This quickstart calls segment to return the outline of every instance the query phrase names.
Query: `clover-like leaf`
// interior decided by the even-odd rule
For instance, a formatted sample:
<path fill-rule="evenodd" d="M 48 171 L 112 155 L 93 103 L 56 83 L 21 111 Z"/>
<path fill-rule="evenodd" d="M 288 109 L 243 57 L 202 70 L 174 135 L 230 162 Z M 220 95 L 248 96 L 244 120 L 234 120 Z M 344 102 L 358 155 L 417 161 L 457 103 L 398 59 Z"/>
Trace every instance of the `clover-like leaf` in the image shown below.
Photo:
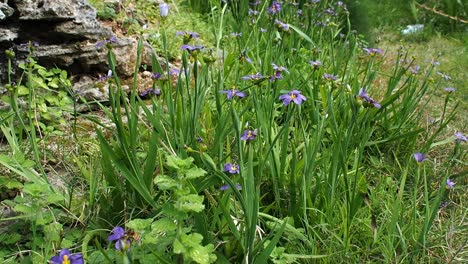
<path fill-rule="evenodd" d="M 186 159 L 182 159 L 176 156 L 168 156 L 167 159 L 167 165 L 172 168 L 178 170 L 185 170 L 191 167 L 192 164 L 194 160 L 192 157 L 190 157 Z"/>
<path fill-rule="evenodd" d="M 172 220 L 168 218 L 162 218 L 152 223 L 151 228 L 152 232 L 160 233 L 165 232 L 174 231 L 178 228 L 177 227 L 176 223 Z"/>
<path fill-rule="evenodd" d="M 152 225 L 153 221 L 153 219 L 149 218 L 151 219 L 134 219 L 129 221 L 126 225 L 126 227 L 133 230 L 137 232 L 141 232 L 147 229 Z"/>
<path fill-rule="evenodd" d="M 182 196 L 178 198 L 174 205 L 176 209 L 185 212 L 200 212 L 205 208 L 203 202 L 203 196 L 200 196 L 196 194 L 189 194 L 191 195 Z"/>
<path fill-rule="evenodd" d="M 177 187 L 178 183 L 178 182 L 166 175 L 159 175 L 154 179 L 154 183 L 162 190 L 169 190 L 174 188 Z"/>
<path fill-rule="evenodd" d="M 185 178 L 188 179 L 194 179 L 202 176 L 206 174 L 208 172 L 200 168 L 195 167 L 191 168 L 185 172 Z"/>

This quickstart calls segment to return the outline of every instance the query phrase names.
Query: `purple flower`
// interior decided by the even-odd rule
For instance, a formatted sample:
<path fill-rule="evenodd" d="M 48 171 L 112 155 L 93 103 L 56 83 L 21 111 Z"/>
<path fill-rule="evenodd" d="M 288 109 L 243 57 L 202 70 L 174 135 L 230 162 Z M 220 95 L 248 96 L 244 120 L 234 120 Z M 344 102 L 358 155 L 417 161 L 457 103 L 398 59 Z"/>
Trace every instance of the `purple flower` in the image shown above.
<path fill-rule="evenodd" d="M 450 203 L 445 201 L 443 202 L 439 205 L 439 209 L 444 209 L 448 207 L 449 204 Z"/>
<path fill-rule="evenodd" d="M 227 99 L 231 100 L 234 96 L 236 96 L 240 98 L 242 98 L 246 96 L 245 93 L 242 92 L 234 88 L 230 90 L 226 90 L 220 91 L 220 93 L 227 94 Z"/>
<path fill-rule="evenodd" d="M 434 66 L 436 66 L 440 65 L 440 62 L 433 60 L 430 61 L 430 63 Z"/>
<path fill-rule="evenodd" d="M 205 47 L 204 46 L 196 45 L 189 45 L 185 44 L 181 46 L 181 50 L 186 50 L 190 52 L 197 51 L 205 49 Z"/>
<path fill-rule="evenodd" d="M 240 32 L 234 32 L 230 33 L 230 36 L 233 37 L 241 37 L 242 35 L 242 33 Z"/>
<path fill-rule="evenodd" d="M 420 66 L 419 65 L 415 65 L 417 66 L 410 68 L 410 73 L 414 75 L 417 75 L 418 74 L 420 70 Z"/>
<path fill-rule="evenodd" d="M 180 74 L 180 70 L 176 68 L 174 68 L 169 71 L 169 75 L 174 76 L 175 75 L 179 75 Z"/>
<path fill-rule="evenodd" d="M 254 74 L 253 74 L 241 77 L 241 79 L 245 81 L 249 80 L 254 81 L 260 80 L 265 78 L 262 74 L 258 73 Z"/>
<path fill-rule="evenodd" d="M 356 99 L 361 100 L 359 101 L 363 102 L 364 106 L 367 107 L 371 105 L 372 105 L 375 107 L 380 109 L 381 107 L 381 106 L 378 102 L 371 98 L 365 90 L 364 88 L 361 88 L 357 96 L 356 95 Z"/>
<path fill-rule="evenodd" d="M 223 171 L 225 172 L 229 172 L 231 174 L 239 174 L 239 165 L 234 163 L 233 164 L 229 163 L 226 163 L 224 166 Z"/>
<path fill-rule="evenodd" d="M 448 178 L 446 181 L 446 185 L 448 189 L 454 189 L 456 183 L 452 181 Z"/>
<path fill-rule="evenodd" d="M 165 3 L 161 3 L 160 5 L 159 3 L 160 15 L 162 17 L 167 17 L 169 12 L 169 5 Z"/>
<path fill-rule="evenodd" d="M 291 101 L 298 105 L 302 104 L 302 102 L 306 100 L 306 97 L 302 95 L 300 91 L 296 90 L 293 90 L 289 92 L 280 96 L 278 100 L 282 100 L 284 105 L 286 106 L 290 104 L 291 102 Z"/>
<path fill-rule="evenodd" d="M 108 71 L 107 75 L 100 76 L 99 81 L 104 81 L 108 79 L 112 78 L 113 73 L 112 70 L 108 70 Z"/>
<path fill-rule="evenodd" d="M 338 1 L 337 4 L 338 7 L 343 9 L 343 10 L 347 11 L 347 7 L 346 6 L 342 1 Z"/>
<path fill-rule="evenodd" d="M 335 81 L 337 80 L 337 76 L 331 74 L 325 73 L 323 76 L 324 79 L 327 80 Z"/>
<path fill-rule="evenodd" d="M 255 139 L 258 133 L 258 130 L 256 129 L 252 130 L 245 130 L 241 137 L 239 138 L 242 140 L 247 141 L 251 141 Z"/>
<path fill-rule="evenodd" d="M 450 93 L 454 93 L 456 89 L 453 87 L 445 87 L 444 90 L 445 92 Z"/>
<path fill-rule="evenodd" d="M 260 14 L 260 12 L 256 10 L 249 9 L 248 14 L 251 16 L 255 16 Z"/>
<path fill-rule="evenodd" d="M 324 9 L 324 13 L 329 15 L 331 16 L 335 16 L 336 14 L 333 8 L 329 8 L 325 10 Z"/>
<path fill-rule="evenodd" d="M 441 72 L 437 72 L 438 76 L 439 75 L 447 81 L 451 80 L 451 77 L 448 75 Z"/>
<path fill-rule="evenodd" d="M 273 1 L 272 4 L 272 6 L 268 8 L 268 13 L 273 14 L 275 14 L 279 12 L 280 10 L 281 12 L 281 4 L 279 2 L 275 1 Z"/>
<path fill-rule="evenodd" d="M 382 55 L 383 54 L 383 50 L 376 48 L 363 48 L 364 52 L 365 51 L 367 55 L 374 56 L 378 54 L 378 55 Z"/>
<path fill-rule="evenodd" d="M 313 0 L 311 1 L 314 5 L 315 4 L 319 2 L 321 1 L 319 0 Z"/>
<path fill-rule="evenodd" d="M 70 254 L 70 253 L 69 249 L 62 249 L 59 254 L 58 256 L 55 256 L 50 259 L 50 262 L 53 264 L 82 264 L 85 262 L 81 253 L 74 254 Z"/>
<path fill-rule="evenodd" d="M 199 37 L 199 34 L 195 32 L 187 31 L 178 31 L 177 30 L 176 35 L 181 36 L 185 36 L 183 37 L 187 36 L 189 38 L 195 39 Z"/>
<path fill-rule="evenodd" d="M 219 190 L 223 191 L 227 190 L 231 188 L 229 185 L 224 185 L 220 187 Z M 235 188 L 239 190 L 243 189 L 241 188 L 243 187 L 239 184 L 235 184 Z"/>
<path fill-rule="evenodd" d="M 96 44 L 96 48 L 98 49 L 105 45 L 108 45 L 106 46 L 111 47 L 111 44 L 113 44 L 117 43 L 117 38 L 116 36 L 112 36 L 111 38 L 100 41 L 99 40 Z"/>
<path fill-rule="evenodd" d="M 205 49 L 205 47 L 200 45 L 192 45 L 184 44 L 181 46 L 181 50 L 185 50 L 193 57 L 197 57 L 200 51 Z"/>
<path fill-rule="evenodd" d="M 151 96 L 154 95 L 159 96 L 161 93 L 160 89 L 155 89 L 149 88 L 151 89 L 148 89 L 144 91 L 139 94 L 140 97 L 145 97 L 149 95 Z"/>
<path fill-rule="evenodd" d="M 276 64 L 272 64 L 273 70 L 275 70 L 275 73 L 273 77 L 272 75 L 272 79 L 281 79 L 283 78 L 281 74 L 284 71 L 289 73 L 288 69 L 282 66 L 277 66 Z"/>
<path fill-rule="evenodd" d="M 289 25 L 287 23 L 283 23 L 283 22 L 277 19 L 276 18 L 275 23 L 277 26 L 277 27 L 286 31 L 290 30 L 289 29 Z"/>
<path fill-rule="evenodd" d="M 456 143 L 465 142 L 467 142 L 468 140 L 466 136 L 465 136 L 460 132 L 456 132 L 455 135 L 456 139 L 455 140 Z"/>
<path fill-rule="evenodd" d="M 426 154 L 417 152 L 418 153 L 414 153 L 414 155 L 413 155 L 415 159 L 418 163 L 423 162 L 426 158 Z"/>
<path fill-rule="evenodd" d="M 108 237 L 108 241 L 115 241 L 115 246 L 116 250 L 120 251 L 127 250 L 130 248 L 131 241 L 128 238 L 123 228 L 119 226 L 118 226 L 113 229 L 112 234 Z"/>
<path fill-rule="evenodd" d="M 309 62 L 311 66 L 313 66 L 314 69 L 316 69 L 320 67 L 321 65 L 322 67 L 322 62 L 317 60 L 318 61 L 311 61 Z"/>
<path fill-rule="evenodd" d="M 263 28 L 260 28 L 260 32 L 264 33 L 267 32 L 267 29 Z"/>
<path fill-rule="evenodd" d="M 155 72 L 153 74 L 152 72 L 151 78 L 157 80 L 161 79 L 163 76 L 161 73 Z"/>
<path fill-rule="evenodd" d="M 177 30 L 176 35 L 181 36 L 183 36 L 183 42 L 184 44 L 188 44 L 192 39 L 195 39 L 199 37 L 199 34 L 195 32 L 187 31 L 178 31 Z"/>

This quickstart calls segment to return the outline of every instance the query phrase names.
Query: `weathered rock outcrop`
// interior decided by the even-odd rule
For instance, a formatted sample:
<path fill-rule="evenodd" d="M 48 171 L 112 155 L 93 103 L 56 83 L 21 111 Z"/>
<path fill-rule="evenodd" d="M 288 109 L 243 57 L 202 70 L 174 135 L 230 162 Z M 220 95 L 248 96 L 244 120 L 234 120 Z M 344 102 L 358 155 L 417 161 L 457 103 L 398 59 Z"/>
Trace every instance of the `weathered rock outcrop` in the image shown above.
<path fill-rule="evenodd" d="M 9 0 L 0 2 L 0 27 L 0 65 L 5 65 L 6 57 L 3 51 L 12 48 L 16 54 L 16 64 L 24 59 L 29 51 L 28 47 L 20 44 L 31 41 L 39 44 L 35 47 L 34 56 L 41 65 L 48 67 L 57 66 L 68 71 L 73 75 L 87 75 L 96 76 L 100 73 L 105 74 L 108 70 L 107 58 L 106 54 L 107 50 L 105 47 L 97 48 L 96 43 L 106 39 L 110 39 L 113 35 L 111 29 L 104 27 L 96 18 L 96 11 L 84 0 Z M 130 38 L 117 38 L 117 42 L 112 44 L 118 60 L 117 71 L 119 75 L 124 77 L 132 75 L 136 56 L 137 40 Z M 150 64 L 151 47 L 147 45 L 143 54 L 143 62 Z M 6 75 L 6 67 L 0 67 L 0 83 L 4 83 Z"/>

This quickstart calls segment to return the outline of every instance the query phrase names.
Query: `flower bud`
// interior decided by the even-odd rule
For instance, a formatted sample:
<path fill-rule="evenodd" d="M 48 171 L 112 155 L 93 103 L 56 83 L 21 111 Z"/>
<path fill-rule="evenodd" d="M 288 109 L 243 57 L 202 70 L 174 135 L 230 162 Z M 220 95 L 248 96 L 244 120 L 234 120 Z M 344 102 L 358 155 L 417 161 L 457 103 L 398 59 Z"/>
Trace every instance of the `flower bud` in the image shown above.
<path fill-rule="evenodd" d="M 161 3 L 160 5 L 159 3 L 160 15 L 160 16 L 164 18 L 168 16 L 169 10 L 169 5 L 165 3 Z"/>
<path fill-rule="evenodd" d="M 13 50 L 9 49 L 7 50 L 5 50 L 5 54 L 8 59 L 14 59 L 15 57 L 15 52 Z"/>

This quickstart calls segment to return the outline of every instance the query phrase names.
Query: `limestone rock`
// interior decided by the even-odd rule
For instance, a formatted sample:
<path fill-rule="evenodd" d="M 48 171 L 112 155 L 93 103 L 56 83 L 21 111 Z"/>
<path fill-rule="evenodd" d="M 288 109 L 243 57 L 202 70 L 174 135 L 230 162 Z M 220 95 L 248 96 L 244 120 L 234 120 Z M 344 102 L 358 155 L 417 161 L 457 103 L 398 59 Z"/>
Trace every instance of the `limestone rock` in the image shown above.
<path fill-rule="evenodd" d="M 19 17 L 20 20 L 39 20 L 56 21 L 60 21 L 73 20 L 77 14 L 75 12 L 75 6 L 85 5 L 85 0 L 79 0 L 75 1 L 71 0 L 14 0 L 16 7 L 20 14 Z M 76 1 L 76 4 L 72 3 Z"/>
<path fill-rule="evenodd" d="M 16 27 L 5 28 L 1 26 L 0 27 L 0 43 L 3 42 L 10 42 L 18 38 L 18 28 Z"/>
<path fill-rule="evenodd" d="M 73 75 L 89 75 L 95 77 L 100 73 L 105 75 L 109 68 L 106 55 L 107 51 L 106 47 L 96 48 L 96 42 L 111 38 L 113 34 L 110 28 L 104 27 L 96 18 L 96 10 L 88 4 L 86 0 L 10 0 L 8 5 L 0 2 L 0 9 L 5 15 L 6 19 L 0 19 L 0 65 L 5 65 L 6 61 L 3 51 L 13 47 L 17 57 L 14 62 L 17 64 L 23 62 L 29 52 L 29 48 L 20 44 L 32 41 L 40 44 L 35 48 L 34 55 L 40 65 L 47 67 L 57 67 L 67 70 Z M 113 45 L 117 60 L 117 74 L 121 77 L 128 77 L 133 75 L 136 59 L 137 40 L 130 38 L 119 38 Z M 145 45 L 145 49 L 143 53 L 142 63 L 151 65 L 151 55 L 153 51 L 149 45 Z M 0 84 L 6 80 L 6 67 L 0 67 Z"/>
<path fill-rule="evenodd" d="M 0 2 L 0 21 L 4 20 L 13 15 L 14 11 L 14 9 L 7 5 L 9 4 Z"/>

